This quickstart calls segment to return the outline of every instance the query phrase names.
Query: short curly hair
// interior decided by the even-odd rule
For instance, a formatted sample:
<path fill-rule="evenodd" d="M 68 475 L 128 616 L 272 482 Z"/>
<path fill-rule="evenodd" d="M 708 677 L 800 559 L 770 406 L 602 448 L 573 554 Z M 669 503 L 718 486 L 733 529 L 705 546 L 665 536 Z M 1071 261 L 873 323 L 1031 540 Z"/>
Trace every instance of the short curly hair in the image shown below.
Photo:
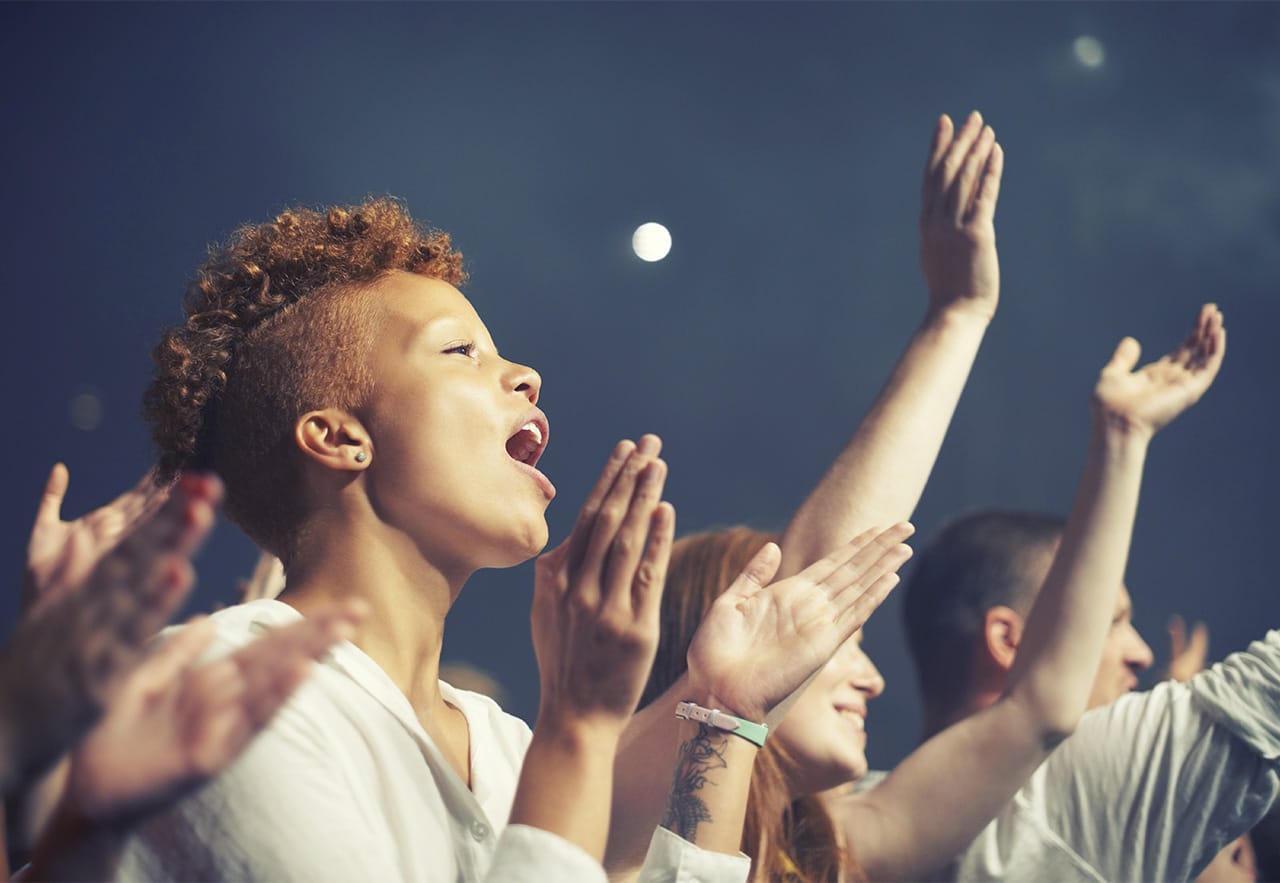
<path fill-rule="evenodd" d="M 242 225 L 225 245 L 213 247 L 185 293 L 186 322 L 167 330 L 153 353 L 156 375 L 144 398 L 144 414 L 158 450 L 157 481 L 167 481 L 185 469 L 216 470 L 227 485 L 226 513 L 261 547 L 288 561 L 293 537 L 306 519 L 306 506 L 298 482 L 301 474 L 292 439 L 296 419 L 308 411 L 331 406 L 355 411 L 365 404 L 372 388 L 368 355 L 377 326 L 370 285 L 397 269 L 461 285 L 465 280 L 461 254 L 453 249 L 449 234 L 418 225 L 399 201 L 384 197 L 324 210 L 297 208 L 284 211 L 269 223 Z"/>

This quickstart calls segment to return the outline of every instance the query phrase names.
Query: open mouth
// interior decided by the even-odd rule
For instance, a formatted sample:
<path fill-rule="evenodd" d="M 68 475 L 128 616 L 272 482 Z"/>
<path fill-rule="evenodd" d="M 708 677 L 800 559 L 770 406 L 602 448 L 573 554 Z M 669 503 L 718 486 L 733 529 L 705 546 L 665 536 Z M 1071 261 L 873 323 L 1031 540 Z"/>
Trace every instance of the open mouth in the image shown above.
<path fill-rule="evenodd" d="M 506 451 L 512 459 L 531 467 L 535 466 L 545 449 L 548 435 L 548 426 L 545 418 L 538 415 L 524 422 L 506 442 Z"/>

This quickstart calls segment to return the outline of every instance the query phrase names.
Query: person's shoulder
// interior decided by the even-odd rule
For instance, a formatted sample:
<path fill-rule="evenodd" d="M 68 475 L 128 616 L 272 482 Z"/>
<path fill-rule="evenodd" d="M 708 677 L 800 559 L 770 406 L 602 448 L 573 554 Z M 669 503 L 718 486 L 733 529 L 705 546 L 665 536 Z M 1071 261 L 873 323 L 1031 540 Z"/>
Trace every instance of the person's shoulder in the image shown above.
<path fill-rule="evenodd" d="M 207 616 L 215 628 L 215 636 L 201 656 L 201 662 L 207 662 L 243 647 L 270 630 L 301 620 L 301 614 L 287 604 L 271 599 L 262 599 L 221 609 Z M 183 623 L 170 626 L 160 633 L 159 640 L 166 642 L 187 625 Z"/>
<path fill-rule="evenodd" d="M 481 722 L 498 738 L 522 746 L 526 745 L 531 735 L 531 729 L 524 720 L 503 710 L 494 699 L 486 695 L 456 687 L 441 679 L 440 684 L 442 693 L 446 701 L 460 708 L 471 722 Z"/>

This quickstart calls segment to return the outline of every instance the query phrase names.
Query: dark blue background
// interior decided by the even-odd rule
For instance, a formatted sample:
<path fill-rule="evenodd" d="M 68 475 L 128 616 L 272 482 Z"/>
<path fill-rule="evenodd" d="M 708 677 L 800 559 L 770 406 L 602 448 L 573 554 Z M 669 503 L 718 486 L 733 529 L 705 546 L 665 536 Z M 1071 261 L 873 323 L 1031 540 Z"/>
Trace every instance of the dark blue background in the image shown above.
<path fill-rule="evenodd" d="M 1231 335 L 1225 369 L 1207 399 L 1155 442 L 1129 572 L 1139 626 L 1164 658 L 1163 624 L 1172 611 L 1211 623 L 1215 657 L 1279 624 L 1272 550 L 1277 529 L 1275 447 L 1280 224 L 1280 7 L 1264 4 L 868 4 L 525 4 L 412 5 L 0 5 L 4 233 L 0 243 L 7 437 L 3 550 L 15 579 L 38 491 L 55 458 L 71 465 L 70 515 L 101 503 L 132 483 L 148 464 L 148 438 L 137 411 L 160 329 L 179 318 L 181 289 L 208 242 L 291 203 L 321 205 L 389 192 L 404 198 L 417 216 L 451 231 L 470 262 L 471 295 L 505 353 L 539 368 L 555 437 L 543 464 L 562 492 L 549 517 L 559 539 L 614 440 L 652 430 L 664 435 L 681 530 L 742 521 L 779 528 L 858 422 L 924 309 L 915 232 L 920 166 L 936 114 L 982 108 L 1008 153 L 998 221 L 1003 300 L 916 521 L 925 536 L 955 510 L 996 504 L 1066 511 L 1083 457 L 1089 387 L 1120 335 L 1135 334 L 1155 356 L 1180 338 L 1203 300 L 1222 303 Z M 515 713 L 536 711 L 536 675 L 527 629 L 531 569 L 478 574 L 451 615 L 445 657 L 481 663 L 508 685 Z M 866 646 L 888 676 L 889 693 L 871 706 L 871 761 L 888 765 L 914 743 L 919 716 L 893 599 L 869 626 Z M 232 526 L 222 525 L 199 561 L 198 608 L 229 597 L 236 578 L 251 571 L 255 551 Z M 668 225 L 676 242 L 666 261 L 646 265 L 629 252 L 630 231 L 648 219 Z M 105 408 L 96 430 L 73 427 L 69 402 L 87 392 Z M 1071 42 L 1083 33 L 1101 40 L 1108 60 L 1094 71 L 1076 62 Z"/>

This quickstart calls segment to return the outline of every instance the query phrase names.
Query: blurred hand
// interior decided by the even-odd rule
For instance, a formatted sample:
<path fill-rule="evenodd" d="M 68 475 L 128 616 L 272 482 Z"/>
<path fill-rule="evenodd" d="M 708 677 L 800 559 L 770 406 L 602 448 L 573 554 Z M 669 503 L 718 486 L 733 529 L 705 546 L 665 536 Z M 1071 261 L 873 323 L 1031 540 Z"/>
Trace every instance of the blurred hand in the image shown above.
<path fill-rule="evenodd" d="M 937 123 L 924 176 L 920 222 L 921 240 L 921 266 L 929 289 L 931 312 L 959 311 L 989 320 L 994 316 L 999 296 L 999 268 L 993 223 L 1003 168 L 1003 152 L 990 126 L 984 126 L 981 115 L 975 110 L 957 132 L 950 118 L 944 114 Z"/>
<path fill-rule="evenodd" d="M 154 651 L 126 677 L 102 719 L 74 752 L 65 800 L 68 810 L 96 825 L 126 828 L 182 797 L 226 768 L 268 723 L 310 672 L 312 660 L 320 658 L 332 644 L 349 638 L 354 625 L 365 615 L 362 604 L 326 610 L 297 623 L 274 630 L 233 653 L 203 665 L 194 664 L 215 635 L 210 620 L 192 622 Z"/>
<path fill-rule="evenodd" d="M 705 689 L 722 710 L 751 721 L 776 724 L 807 683 L 868 618 L 898 582 L 897 571 L 912 553 L 902 541 L 911 535 L 914 527 L 903 522 L 886 530 L 872 529 L 790 578 L 770 583 L 781 560 L 779 548 L 767 543 L 732 585 L 717 598 L 693 636 L 688 653 L 689 681 L 696 695 Z"/>
<path fill-rule="evenodd" d="M 28 782 L 73 745 L 96 720 L 122 678 L 140 658 L 144 643 L 167 622 L 187 595 L 194 578 L 189 560 L 214 523 L 214 508 L 222 493 L 217 478 L 191 475 L 181 480 L 160 509 L 135 520 L 133 531 L 119 544 L 102 554 L 80 583 L 61 583 L 57 589 L 59 597 L 26 613 L 0 656 L 0 718 L 7 730 L 7 787 Z"/>
<path fill-rule="evenodd" d="M 240 581 L 238 588 L 238 603 L 248 603 L 256 600 L 277 598 L 285 588 L 285 573 L 280 559 L 265 551 L 261 551 L 253 572 L 249 579 Z"/>
<path fill-rule="evenodd" d="M 645 436 L 637 447 L 628 442 L 619 443 L 583 507 L 573 531 L 564 542 L 537 560 L 532 620 L 533 640 L 541 677 L 542 699 L 539 722 L 550 719 L 624 726 L 635 709 L 654 658 L 658 641 L 660 600 L 674 531 L 674 509 L 661 501 L 667 465 L 657 458 L 661 444 L 655 436 Z"/>
<path fill-rule="evenodd" d="M 51 470 L 37 513 L 29 541 L 24 575 L 21 608 L 24 615 L 33 613 L 40 608 L 54 603 L 83 584 L 98 563 L 142 521 L 159 509 L 169 492 L 167 487 L 157 487 L 150 471 L 133 487 L 108 504 L 73 521 L 62 521 L 61 508 L 69 483 L 69 470 L 59 462 Z"/>
<path fill-rule="evenodd" d="M 1134 371 L 1142 348 L 1134 338 L 1126 337 L 1121 341 L 1110 361 L 1103 369 L 1094 391 L 1094 406 L 1106 427 L 1149 438 L 1201 398 L 1216 377 L 1225 353 L 1226 334 L 1221 313 L 1214 304 L 1207 304 L 1201 309 L 1197 322 L 1184 342 L 1167 356 Z"/>
<path fill-rule="evenodd" d="M 1170 659 L 1165 677 L 1180 682 L 1185 682 L 1204 669 L 1207 659 L 1209 635 L 1207 626 L 1200 621 L 1195 624 L 1188 640 L 1185 624 L 1182 617 L 1175 615 L 1170 620 L 1168 627 L 1170 638 Z"/>

